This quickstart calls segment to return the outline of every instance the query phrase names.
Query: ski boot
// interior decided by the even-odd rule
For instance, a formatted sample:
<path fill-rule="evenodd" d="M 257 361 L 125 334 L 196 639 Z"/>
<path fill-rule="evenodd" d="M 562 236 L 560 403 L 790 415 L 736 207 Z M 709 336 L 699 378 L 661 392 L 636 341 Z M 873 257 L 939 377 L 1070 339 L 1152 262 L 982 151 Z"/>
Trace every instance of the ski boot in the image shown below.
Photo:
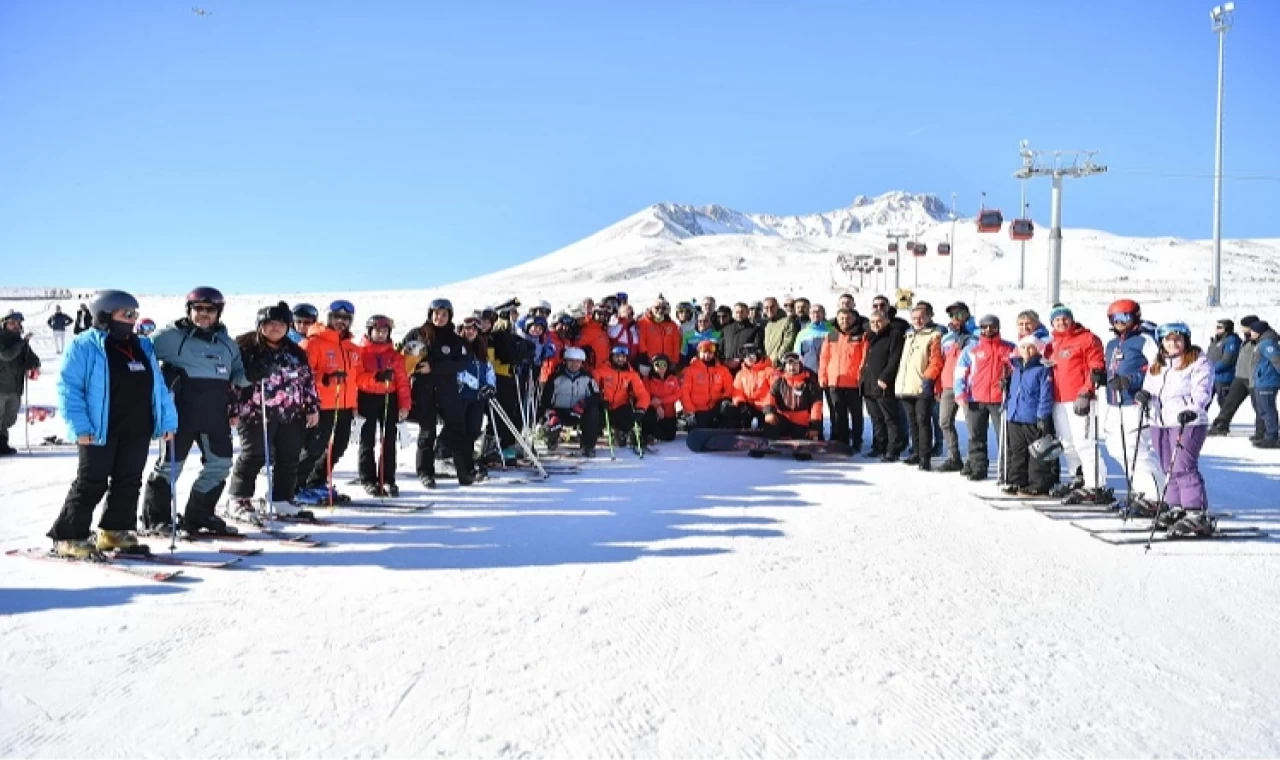
<path fill-rule="evenodd" d="M 1205 537 L 1212 536 L 1217 530 L 1216 520 L 1206 514 L 1206 510 L 1188 510 L 1185 515 L 1168 529 L 1168 536 L 1173 537 Z"/>
<path fill-rule="evenodd" d="M 237 535 L 239 530 L 230 526 L 221 518 L 211 512 L 193 514 L 189 512 L 184 515 L 184 524 L 191 533 L 205 533 L 215 535 Z"/>
<path fill-rule="evenodd" d="M 1125 505 L 1121 510 L 1122 514 L 1129 517 L 1154 518 L 1167 507 L 1161 502 L 1145 498 L 1142 493 L 1131 494 L 1127 497 Z"/>
<path fill-rule="evenodd" d="M 1000 487 L 1000 492 L 1009 496 L 1019 495 L 1020 487 L 1016 485 L 1008 484 Z"/>
<path fill-rule="evenodd" d="M 381 485 L 376 482 L 365 482 L 361 484 L 363 489 L 367 495 L 375 497 L 384 497 L 387 495 L 385 490 Z"/>
<path fill-rule="evenodd" d="M 87 539 L 67 539 L 54 541 L 53 554 L 65 559 L 88 561 L 101 561 L 105 559 L 93 540 Z"/>
<path fill-rule="evenodd" d="M 248 498 L 233 498 L 226 503 L 225 513 L 234 519 L 249 523 L 259 527 L 263 527 L 263 518 L 256 508 L 252 499 Z"/>
<path fill-rule="evenodd" d="M 436 489 L 436 484 L 434 475 L 421 475 L 419 479 L 424 488 L 431 490 Z"/>
<path fill-rule="evenodd" d="M 1090 504 L 1102 506 L 1112 504 L 1114 500 L 1114 491 L 1109 488 L 1078 488 L 1073 490 L 1064 497 L 1062 501 L 1063 505 L 1077 505 Z"/>
<path fill-rule="evenodd" d="M 309 520 L 315 519 L 315 515 L 309 510 L 302 509 L 298 504 L 290 501 L 273 501 L 269 505 L 275 515 L 282 517 L 290 517 Z"/>
<path fill-rule="evenodd" d="M 394 498 L 399 497 L 400 493 L 398 486 L 394 483 L 389 483 L 385 485 L 385 489 L 388 497 Z"/>
<path fill-rule="evenodd" d="M 1177 523 L 1187 516 L 1187 511 L 1178 506 L 1170 505 L 1168 508 L 1158 514 L 1154 519 L 1154 525 L 1157 530 L 1168 531 Z"/>
<path fill-rule="evenodd" d="M 96 549 L 103 554 L 111 553 L 122 554 L 150 554 L 149 547 L 139 543 L 136 535 L 133 531 L 125 530 L 104 530 L 100 529 L 97 534 L 95 544 Z"/>
<path fill-rule="evenodd" d="M 1048 495 L 1054 498 L 1064 499 L 1069 496 L 1072 492 L 1086 488 L 1083 479 L 1077 478 L 1068 483 L 1060 483 L 1054 486 L 1049 490 Z"/>
<path fill-rule="evenodd" d="M 1041 498 L 1049 495 L 1049 491 L 1039 488 L 1028 486 L 1018 488 L 1017 493 L 1019 496 L 1031 498 Z"/>

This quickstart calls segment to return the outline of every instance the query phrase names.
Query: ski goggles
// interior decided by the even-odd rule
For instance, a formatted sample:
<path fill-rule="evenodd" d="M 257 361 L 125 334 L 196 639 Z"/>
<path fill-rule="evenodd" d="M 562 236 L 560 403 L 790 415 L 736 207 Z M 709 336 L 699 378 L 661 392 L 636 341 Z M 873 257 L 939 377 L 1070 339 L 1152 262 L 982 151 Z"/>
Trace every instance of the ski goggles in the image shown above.
<path fill-rule="evenodd" d="M 345 318 L 349 319 L 353 317 L 355 313 L 355 307 L 350 301 L 344 300 L 335 300 L 329 306 L 329 312 L 332 317 Z"/>
<path fill-rule="evenodd" d="M 1134 320 L 1134 315 L 1125 312 L 1121 312 L 1111 315 L 1109 318 L 1110 323 L 1114 325 L 1126 325 L 1131 324 Z"/>
<path fill-rule="evenodd" d="M 468 317 L 463 320 L 461 324 L 461 329 L 466 330 L 479 330 L 481 325 L 480 319 L 475 317 Z"/>
<path fill-rule="evenodd" d="M 155 332 L 157 326 L 153 323 L 145 323 L 137 325 L 137 334 L 144 336 L 148 336 Z"/>

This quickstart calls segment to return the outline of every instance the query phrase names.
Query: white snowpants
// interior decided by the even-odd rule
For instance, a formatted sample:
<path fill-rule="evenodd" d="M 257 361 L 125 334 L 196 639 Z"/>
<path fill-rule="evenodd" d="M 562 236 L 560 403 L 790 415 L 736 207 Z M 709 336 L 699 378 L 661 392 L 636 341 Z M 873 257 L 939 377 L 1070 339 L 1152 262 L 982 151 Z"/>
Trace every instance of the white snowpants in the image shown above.
<path fill-rule="evenodd" d="M 1105 460 L 1100 456 L 1095 457 L 1093 428 L 1094 424 L 1094 416 L 1097 412 L 1096 401 L 1091 403 L 1091 414 L 1086 417 L 1077 416 L 1074 412 L 1074 402 L 1055 403 L 1053 409 L 1054 428 L 1063 446 L 1068 469 L 1068 482 L 1075 477 L 1076 468 L 1082 468 L 1085 487 L 1092 488 L 1098 485 L 1105 486 L 1108 474 Z"/>
<path fill-rule="evenodd" d="M 1111 457 L 1122 464 L 1127 461 L 1133 472 L 1133 491 L 1154 498 L 1159 493 L 1164 474 L 1150 443 L 1149 429 L 1143 426 L 1139 435 L 1140 406 L 1133 404 L 1121 407 L 1104 404 L 1102 408 L 1102 430 L 1107 450 Z M 1122 439 L 1121 426 L 1125 432 Z"/>
<path fill-rule="evenodd" d="M 54 345 L 57 353 L 62 354 L 65 346 L 65 330 L 53 330 L 52 332 Z"/>

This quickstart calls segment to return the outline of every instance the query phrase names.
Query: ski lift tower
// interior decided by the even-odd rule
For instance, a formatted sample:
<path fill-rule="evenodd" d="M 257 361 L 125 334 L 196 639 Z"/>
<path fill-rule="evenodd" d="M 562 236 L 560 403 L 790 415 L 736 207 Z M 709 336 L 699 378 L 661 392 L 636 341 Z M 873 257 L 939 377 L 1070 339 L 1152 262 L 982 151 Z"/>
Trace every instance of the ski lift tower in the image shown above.
<path fill-rule="evenodd" d="M 1024 180 L 1048 175 L 1052 180 L 1050 250 L 1047 272 L 1047 299 L 1050 306 L 1060 301 L 1061 277 L 1061 202 L 1063 179 L 1067 177 L 1083 177 L 1106 172 L 1107 166 L 1096 164 L 1093 160 L 1098 151 L 1035 151 L 1030 149 L 1027 139 L 1020 142 L 1021 167 L 1014 175 L 1015 179 Z"/>

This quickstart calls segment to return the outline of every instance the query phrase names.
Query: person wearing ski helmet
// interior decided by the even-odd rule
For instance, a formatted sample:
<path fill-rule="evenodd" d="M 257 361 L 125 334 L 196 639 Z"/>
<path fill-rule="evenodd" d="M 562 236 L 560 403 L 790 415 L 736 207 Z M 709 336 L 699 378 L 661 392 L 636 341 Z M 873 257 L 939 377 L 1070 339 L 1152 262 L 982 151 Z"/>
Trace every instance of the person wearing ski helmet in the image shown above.
<path fill-rule="evenodd" d="M 378 313 L 365 321 L 365 334 L 360 344 L 361 378 L 357 398 L 357 414 L 362 420 L 358 452 L 358 466 L 361 485 L 367 494 L 377 497 L 397 497 L 400 493 L 395 479 L 398 423 L 406 419 L 411 405 L 410 385 L 404 361 L 392 342 L 393 320 Z"/>
<path fill-rule="evenodd" d="M 1159 356 L 1159 345 L 1153 334 L 1144 328 L 1139 304 L 1131 299 L 1121 299 L 1112 303 L 1108 310 L 1108 318 L 1114 336 L 1104 348 L 1106 398 L 1101 426 L 1107 450 L 1113 459 L 1126 464 L 1129 490 L 1126 496 L 1130 508 L 1140 514 L 1155 513 L 1154 502 L 1143 498 L 1145 494 L 1158 494 L 1163 473 L 1152 449 L 1143 406 L 1134 397 L 1141 390 L 1149 369 Z M 1098 373 L 1098 380 L 1103 379 L 1103 373 Z"/>
<path fill-rule="evenodd" d="M 1256 362 L 1254 370 L 1254 404 L 1255 410 L 1263 425 L 1261 438 L 1253 441 L 1253 445 L 1258 448 L 1270 449 L 1280 448 L 1280 421 L 1277 416 L 1277 392 L 1280 388 L 1280 338 L 1267 322 L 1260 320 L 1252 324 L 1251 330 L 1256 336 Z"/>
<path fill-rule="evenodd" d="M 842 308 L 836 313 L 835 328 L 827 336 L 823 344 L 819 365 L 818 380 L 826 395 L 828 408 L 831 418 L 831 440 L 848 444 L 851 457 L 862 450 L 864 428 L 863 403 L 860 387 L 860 375 L 868 343 L 864 322 L 852 308 Z"/>
<path fill-rule="evenodd" d="M 768 404 L 773 383 L 778 375 L 778 371 L 766 354 L 762 345 L 755 343 L 748 343 L 739 349 L 740 368 L 733 381 L 732 406 L 726 410 L 720 425 L 729 429 L 751 429 L 753 422 L 762 429 L 764 425 L 764 408 Z"/>
<path fill-rule="evenodd" d="M 1001 338 L 1001 324 L 998 317 L 988 314 L 979 319 L 979 337 L 977 342 L 961 354 L 955 369 L 955 399 L 966 411 L 966 424 L 969 432 L 968 459 L 961 471 L 964 476 L 973 481 L 985 480 L 989 468 L 988 429 L 994 424 L 998 444 L 1002 446 L 1004 403 L 1011 370 L 1010 360 L 1016 353 L 1016 345 Z M 1000 481 L 1004 482 L 1004 473 L 1000 472 Z"/>
<path fill-rule="evenodd" d="M 1232 319 L 1222 319 L 1217 322 L 1215 334 L 1212 338 L 1206 352 L 1206 356 L 1214 371 L 1215 398 L 1219 408 L 1219 416 L 1213 420 L 1208 432 L 1209 436 L 1225 436 L 1229 433 L 1230 418 L 1223 419 L 1236 377 L 1236 368 L 1242 345 L 1242 339 L 1235 332 L 1235 325 Z"/>
<path fill-rule="evenodd" d="M 1214 530 L 1206 514 L 1207 498 L 1204 479 L 1199 468 L 1200 452 L 1207 438 L 1209 420 L 1207 412 L 1213 394 L 1213 369 L 1203 351 L 1192 344 L 1190 327 L 1181 322 L 1162 324 L 1156 331 L 1161 351 L 1150 367 L 1143 387 L 1134 394 L 1137 402 L 1147 410 L 1152 442 L 1163 469 L 1168 475 L 1156 506 L 1155 527 L 1179 535 L 1206 535 Z"/>
<path fill-rule="evenodd" d="M 301 457 L 306 443 L 308 430 L 318 425 L 320 408 L 315 381 L 306 352 L 288 337 L 293 317 L 287 303 L 282 302 L 259 309 L 256 316 L 256 330 L 237 335 L 236 342 L 240 349 L 249 386 L 238 389 L 237 412 L 240 447 L 227 487 L 230 515 L 242 521 L 259 524 L 263 518 L 254 505 L 255 484 L 259 473 L 270 460 L 270 492 L 264 497 L 270 504 L 268 512 L 283 516 L 303 516 L 304 512 L 294 502 Z"/>
<path fill-rule="evenodd" d="M 646 437 L 646 444 L 655 440 L 670 441 L 675 439 L 678 426 L 678 416 L 676 404 L 680 399 L 681 389 L 679 378 L 672 373 L 671 360 L 664 354 L 658 354 L 651 359 L 651 371 L 644 380 L 646 389 L 649 393 L 650 403 L 644 414 L 642 425 L 642 431 Z"/>
<path fill-rule="evenodd" d="M 321 409 L 317 426 L 311 429 L 299 471 L 298 501 L 307 504 L 329 504 L 349 500 L 333 486 L 332 473 L 347 449 L 361 385 L 365 379 L 360 349 L 350 328 L 356 315 L 355 307 L 349 300 L 339 299 L 329 303 L 325 324 L 312 327 L 302 346 L 308 356 L 308 363 L 316 380 Z"/>
<path fill-rule="evenodd" d="M 914 453 L 903 461 L 924 471 L 932 470 L 931 455 L 933 447 L 933 411 L 944 362 L 941 349 L 942 331 L 931 319 L 932 309 L 928 303 L 921 301 L 910 311 L 912 330 L 905 335 L 899 368 L 896 374 L 894 393 L 905 407 L 908 420 L 908 430 L 914 443 Z"/>
<path fill-rule="evenodd" d="M 293 308 L 291 313 L 292 319 L 292 326 L 288 334 L 289 339 L 300 346 L 308 334 L 319 318 L 319 313 L 315 306 L 308 303 L 298 303 Z"/>
<path fill-rule="evenodd" d="M 946 334 L 942 337 L 941 346 L 943 357 L 943 366 L 940 382 L 942 391 L 939 403 L 939 421 L 946 448 L 946 459 L 938 469 L 943 472 L 960 472 L 965 469 L 962 459 L 958 433 L 955 422 L 962 405 L 956 402 L 955 387 L 956 368 L 963 353 L 977 343 L 976 326 L 971 317 L 969 307 L 963 302 L 954 302 L 947 307 L 948 322 Z"/>
<path fill-rule="evenodd" d="M 491 402 L 497 397 L 497 377 L 489 357 L 492 351 L 487 345 L 483 317 L 473 316 L 462 320 L 458 333 L 466 348 L 466 360 L 455 374 L 457 394 L 452 416 L 461 425 L 461 433 L 456 435 L 454 454 L 460 486 L 466 486 L 488 477 L 485 461 L 476 462 L 473 455 L 475 444 L 481 435 Z M 446 421 L 446 428 L 455 423 Z"/>
<path fill-rule="evenodd" d="M 0 321 L 0 457 L 17 453 L 9 444 L 9 431 L 17 421 L 27 381 L 38 379 L 41 362 L 30 346 L 31 333 L 24 333 L 23 326 L 24 316 L 16 310 L 10 310 Z"/>
<path fill-rule="evenodd" d="M 1010 359 L 1012 370 L 1006 407 L 1008 416 L 1005 446 L 1006 473 L 1002 492 L 1011 495 L 1017 494 L 1033 498 L 1048 495 L 1057 460 L 1049 464 L 1032 455 L 1032 446 L 1039 439 L 1052 435 L 1052 416 L 1054 399 L 1052 371 L 1043 364 L 1042 355 L 1048 342 L 1032 329 L 1019 339 L 1017 346 L 1018 355 Z"/>
<path fill-rule="evenodd" d="M 719 428 L 734 422 L 732 412 L 733 377 L 719 360 L 717 345 L 708 339 L 697 345 L 697 355 L 681 373 L 682 394 L 681 401 L 688 427 Z"/>
<path fill-rule="evenodd" d="M 565 349 L 562 362 L 551 378 L 543 387 L 539 405 L 539 414 L 543 422 L 548 450 L 556 450 L 563 428 L 578 426 L 581 432 L 580 447 L 583 457 L 592 458 L 603 427 L 602 400 L 599 386 L 584 366 L 587 360 L 586 353 L 580 348 L 571 346 Z"/>
<path fill-rule="evenodd" d="M 633 439 L 639 421 L 636 415 L 636 409 L 645 410 L 650 406 L 651 398 L 648 390 L 639 374 L 630 366 L 628 347 L 616 346 L 611 351 L 609 364 L 596 370 L 594 376 L 599 387 L 606 421 L 615 444 Z"/>
<path fill-rule="evenodd" d="M 218 289 L 204 285 L 191 290 L 185 300 L 186 315 L 157 331 L 154 337 L 155 352 L 178 411 L 178 427 L 172 449 L 157 461 L 146 483 L 142 520 L 146 531 L 166 535 L 180 527 L 192 532 L 235 533 L 216 512 L 233 463 L 232 429 L 238 426 L 238 390 L 248 386 L 240 349 L 221 320 L 226 300 Z M 176 484 L 170 480 L 180 476 L 192 446 L 200 449 L 202 467 L 188 495 L 180 526 L 172 526 L 170 504 Z"/>
<path fill-rule="evenodd" d="M 458 373 L 469 366 L 472 358 L 470 342 L 462 339 L 454 325 L 454 308 L 450 299 L 438 298 L 430 303 L 426 321 L 406 334 L 400 345 L 411 381 L 411 403 L 409 419 L 419 425 L 419 431 L 415 463 L 416 474 L 426 488 L 435 488 L 437 443 L 442 443 L 441 450 L 452 458 L 459 482 L 473 482 L 474 460 L 474 439 L 468 440 L 465 414 L 467 407 L 459 394 Z"/>
<path fill-rule="evenodd" d="M 782 371 L 774 377 L 768 397 L 762 409 L 765 435 L 770 438 L 821 440 L 823 428 L 823 397 L 815 375 L 805 367 L 801 355 L 795 351 L 784 354 Z"/>
<path fill-rule="evenodd" d="M 53 540 L 56 554 L 77 559 L 93 558 L 102 550 L 137 550 L 138 498 L 152 438 L 171 440 L 178 428 L 178 414 L 155 355 L 152 341 L 133 333 L 139 304 L 131 294 L 117 290 L 102 290 L 92 302 L 93 325 L 73 339 L 64 355 L 58 383 L 58 409 L 78 447 L 77 471 L 60 512 L 47 535 Z M 93 514 L 105 494 L 107 503 L 98 524 L 97 541 L 90 540 Z"/>
<path fill-rule="evenodd" d="M 1043 362 L 1052 372 L 1054 396 L 1053 430 L 1061 445 L 1072 480 L 1051 487 L 1050 495 L 1076 503 L 1111 504 L 1113 494 L 1105 485 L 1107 481 L 1106 462 L 1094 453 L 1099 443 L 1094 437 L 1097 409 L 1094 376 L 1106 368 L 1102 340 L 1075 320 L 1072 310 L 1061 304 L 1056 304 L 1050 314 L 1051 337 L 1045 348 Z"/>

